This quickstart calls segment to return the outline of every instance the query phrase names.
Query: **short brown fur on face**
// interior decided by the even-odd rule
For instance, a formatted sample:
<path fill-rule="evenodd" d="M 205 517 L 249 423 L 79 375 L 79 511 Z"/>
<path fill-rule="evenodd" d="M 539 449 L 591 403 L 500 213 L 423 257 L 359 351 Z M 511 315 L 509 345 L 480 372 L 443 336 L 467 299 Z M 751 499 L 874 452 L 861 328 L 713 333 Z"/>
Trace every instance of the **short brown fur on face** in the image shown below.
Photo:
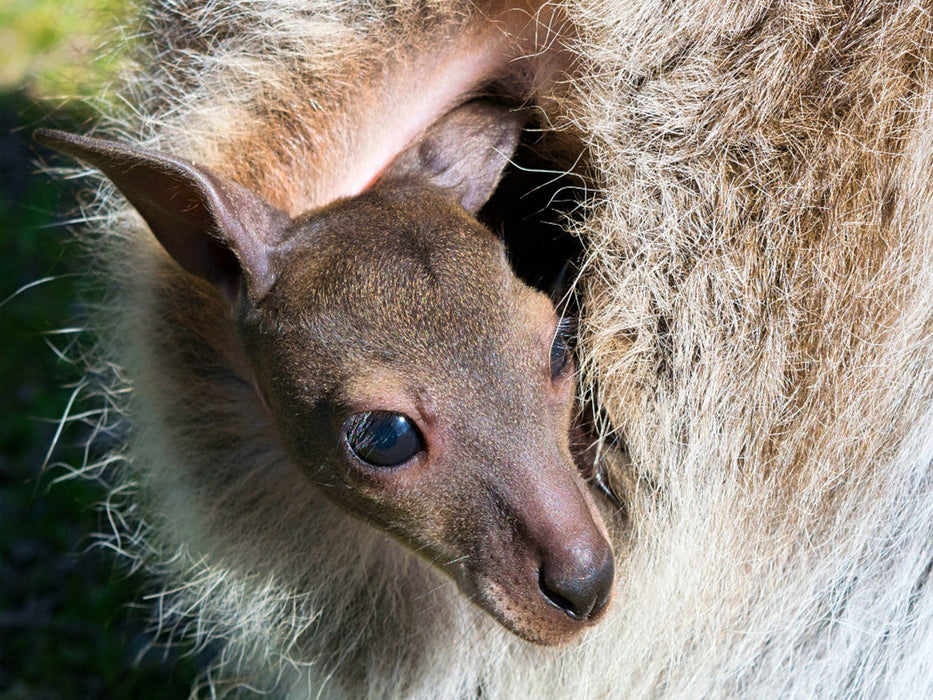
<path fill-rule="evenodd" d="M 574 393 L 569 375 L 552 382 L 547 360 L 557 320 L 549 299 L 522 284 L 509 270 L 501 242 L 446 199 L 413 183 L 378 190 L 338 204 L 313 217 L 297 221 L 278 280 L 259 305 L 240 309 L 239 331 L 293 461 L 341 506 L 392 533 L 452 576 L 461 587 L 516 633 L 541 644 L 563 643 L 600 616 L 608 600 L 608 588 L 594 613 L 578 621 L 550 602 L 540 591 L 539 570 L 546 558 L 583 559 L 595 569 L 612 558 L 598 515 L 573 465 L 568 444 Z M 352 414 L 375 410 L 403 413 L 416 421 L 427 449 L 402 468 L 374 469 L 353 456 L 340 429 Z"/>

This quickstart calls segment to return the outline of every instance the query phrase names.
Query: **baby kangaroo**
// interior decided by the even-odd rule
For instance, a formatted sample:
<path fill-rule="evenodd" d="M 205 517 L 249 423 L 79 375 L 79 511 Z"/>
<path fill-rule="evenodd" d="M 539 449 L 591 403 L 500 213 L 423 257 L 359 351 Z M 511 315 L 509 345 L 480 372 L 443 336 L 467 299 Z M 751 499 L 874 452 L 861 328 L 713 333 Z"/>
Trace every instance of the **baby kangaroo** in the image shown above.
<path fill-rule="evenodd" d="M 569 442 L 574 400 L 573 366 L 550 299 L 522 283 L 510 269 L 502 242 L 473 218 L 494 189 L 521 133 L 522 117 L 495 103 L 475 99 L 451 110 L 392 161 L 364 192 L 292 218 L 247 188 L 186 160 L 113 142 L 44 130 L 37 133 L 39 141 L 99 167 L 135 207 L 166 251 L 184 270 L 212 284 L 229 304 L 231 321 L 253 385 L 293 465 L 341 507 L 396 537 L 452 577 L 463 591 L 514 633 L 539 644 L 565 643 L 602 616 L 610 599 L 614 574 L 612 553 L 603 524 L 572 457 Z"/>

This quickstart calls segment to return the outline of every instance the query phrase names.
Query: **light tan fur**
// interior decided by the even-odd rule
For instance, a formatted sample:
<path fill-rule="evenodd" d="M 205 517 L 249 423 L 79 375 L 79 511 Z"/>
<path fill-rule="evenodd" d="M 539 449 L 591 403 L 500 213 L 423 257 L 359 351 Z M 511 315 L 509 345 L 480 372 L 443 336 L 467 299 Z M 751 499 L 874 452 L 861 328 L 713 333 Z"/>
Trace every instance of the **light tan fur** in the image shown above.
<path fill-rule="evenodd" d="M 137 220 L 106 189 L 99 205 L 108 218 L 94 244 L 114 294 L 100 320 L 102 357 L 123 369 L 108 391 L 131 422 L 125 481 L 139 491 L 119 512 L 139 526 L 117 527 L 118 546 L 164 574 L 163 623 L 206 639 L 229 639 L 220 660 L 229 675 L 297 697 L 725 697 L 918 696 L 933 687 L 933 595 L 927 581 L 933 556 L 933 264 L 933 20 L 928 3 L 567 2 L 537 30 L 537 46 L 561 41 L 570 75 L 513 97 L 536 102 L 557 150 L 564 137 L 584 143 L 592 198 L 578 232 L 587 250 L 580 278 L 582 382 L 604 412 L 604 444 L 625 511 L 602 504 L 618 567 L 614 603 L 605 620 L 574 643 L 556 650 L 529 645 L 501 628 L 413 554 L 326 502 L 287 462 L 249 387 L 225 378 L 236 359 L 218 299 L 182 275 Z M 426 71 L 450 69 L 475 27 L 501 27 L 496 8 L 445 3 L 277 2 L 165 3 L 151 11 L 146 74 L 131 99 L 137 110 L 112 129 L 204 164 L 258 191 L 292 215 L 358 186 L 320 178 L 364 153 L 381 110 L 401 108 L 379 92 L 384 79 L 407 74 L 416 94 Z"/>

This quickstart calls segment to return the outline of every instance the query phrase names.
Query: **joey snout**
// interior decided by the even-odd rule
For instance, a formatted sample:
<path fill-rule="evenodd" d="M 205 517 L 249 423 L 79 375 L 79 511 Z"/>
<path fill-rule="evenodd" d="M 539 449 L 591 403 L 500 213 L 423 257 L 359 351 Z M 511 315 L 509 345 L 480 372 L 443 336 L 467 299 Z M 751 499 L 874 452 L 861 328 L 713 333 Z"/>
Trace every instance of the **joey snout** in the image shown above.
<path fill-rule="evenodd" d="M 464 569 L 458 580 L 466 593 L 475 595 L 500 622 L 529 641 L 546 645 L 565 644 L 602 617 L 611 599 L 614 576 L 613 554 L 601 519 L 573 466 L 560 461 L 535 460 L 523 468 L 511 468 L 503 478 L 483 481 L 485 486 L 471 497 L 474 505 L 466 526 L 460 533 L 461 547 L 468 553 Z M 464 527 L 464 520 L 458 520 L 457 526 Z"/>

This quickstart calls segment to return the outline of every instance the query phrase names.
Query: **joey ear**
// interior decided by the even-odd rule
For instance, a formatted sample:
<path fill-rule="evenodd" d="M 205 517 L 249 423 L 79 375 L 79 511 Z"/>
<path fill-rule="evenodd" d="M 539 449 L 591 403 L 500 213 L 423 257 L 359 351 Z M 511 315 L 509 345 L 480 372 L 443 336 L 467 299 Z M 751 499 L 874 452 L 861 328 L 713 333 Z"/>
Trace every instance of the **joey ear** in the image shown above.
<path fill-rule="evenodd" d="M 41 143 L 90 163 L 104 172 L 145 220 L 165 250 L 186 270 L 219 286 L 232 301 L 236 296 L 241 278 L 245 280 L 248 293 L 254 302 L 262 298 L 275 281 L 269 254 L 279 234 L 289 223 L 288 216 L 248 189 L 185 160 L 116 142 L 42 129 L 35 133 L 35 138 Z"/>
<path fill-rule="evenodd" d="M 451 111 L 436 122 L 415 142 L 393 160 L 379 178 L 380 182 L 411 177 L 423 179 L 454 196 L 469 213 L 475 215 L 493 193 L 509 160 L 515 151 L 525 119 L 522 114 L 487 100 L 473 100 Z"/>

